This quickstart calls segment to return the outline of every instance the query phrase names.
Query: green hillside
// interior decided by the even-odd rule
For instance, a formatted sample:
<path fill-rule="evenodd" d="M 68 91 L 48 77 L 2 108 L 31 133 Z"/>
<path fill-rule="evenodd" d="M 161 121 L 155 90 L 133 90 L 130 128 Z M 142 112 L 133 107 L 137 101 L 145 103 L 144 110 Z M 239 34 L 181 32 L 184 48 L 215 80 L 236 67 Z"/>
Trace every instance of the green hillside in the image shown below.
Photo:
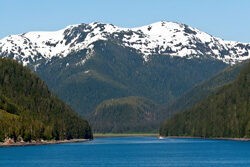
<path fill-rule="evenodd" d="M 237 79 L 233 82 L 224 86 L 214 93 L 207 98 L 196 104 L 191 108 L 181 113 L 177 114 L 163 124 L 160 130 L 160 135 L 169 136 L 188 136 L 211 137 L 250 137 L 250 63 L 248 63 L 241 71 Z"/>
<path fill-rule="evenodd" d="M 92 53 L 87 55 L 87 49 L 72 53 L 63 59 L 57 57 L 52 61 L 45 64 L 41 64 L 36 71 L 39 75 L 57 95 L 79 113 L 86 116 L 90 113 L 94 111 L 99 104 L 106 100 L 131 96 L 145 97 L 159 104 L 163 104 L 172 101 L 181 96 L 185 92 L 190 89 L 196 84 L 201 82 L 213 76 L 228 66 L 228 65 L 220 61 L 211 58 L 197 59 L 199 58 L 190 59 L 159 55 L 153 55 L 149 61 L 145 62 L 142 55 L 135 50 L 130 48 L 125 48 L 112 41 L 99 41 L 94 43 L 94 47 Z M 80 62 L 87 56 L 91 57 L 85 63 Z"/>
<path fill-rule="evenodd" d="M 156 105 L 151 101 L 147 99 L 139 97 L 124 97 L 126 98 L 113 99 L 104 101 L 99 105 L 97 107 L 93 113 L 91 113 L 91 117 L 90 122 L 94 132 L 99 133 L 124 133 L 147 132 L 155 132 L 158 124 L 157 121 Z"/>
<path fill-rule="evenodd" d="M 193 106 L 193 105 L 206 98 L 210 95 L 214 93 L 220 88 L 229 83 L 234 81 L 237 77 L 239 75 L 240 71 L 247 63 L 248 62 L 243 62 L 227 68 L 223 70 L 213 77 L 206 80 L 201 83 L 199 83 L 191 89 L 175 100 L 169 103 L 160 106 L 159 108 L 160 118 L 165 118 L 165 119 L 170 117 L 174 114 L 181 111 L 185 110 Z M 164 119 L 160 120 L 163 121 Z"/>
<path fill-rule="evenodd" d="M 92 138 L 92 133 L 89 125 L 87 121 L 77 115 L 71 108 L 66 105 L 50 92 L 47 87 L 46 84 L 28 69 L 18 64 L 14 61 L 5 59 L 0 59 L 0 131 L 0 141 L 3 141 L 5 137 L 10 137 L 16 140 L 22 138 L 26 141 L 44 139 L 48 140 L 53 139 L 59 140 L 63 139 L 82 138 Z"/>

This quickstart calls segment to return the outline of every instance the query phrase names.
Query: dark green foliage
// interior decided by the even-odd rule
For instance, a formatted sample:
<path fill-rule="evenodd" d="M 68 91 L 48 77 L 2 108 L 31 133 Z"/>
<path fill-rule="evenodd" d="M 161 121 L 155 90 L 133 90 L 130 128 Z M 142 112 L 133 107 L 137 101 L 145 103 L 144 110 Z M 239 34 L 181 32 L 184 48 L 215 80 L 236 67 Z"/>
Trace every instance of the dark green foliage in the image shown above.
<path fill-rule="evenodd" d="M 86 50 L 82 50 L 71 54 L 64 58 L 59 58 L 40 66 L 37 69 L 38 74 L 43 78 L 52 90 L 61 98 L 70 105 L 78 112 L 84 115 L 87 115 L 95 109 L 97 105 L 105 100 L 130 96 L 138 96 L 147 98 L 159 104 L 167 103 L 175 99 L 191 88 L 196 84 L 204 80 L 209 78 L 227 66 L 226 64 L 220 61 L 212 59 L 190 59 L 160 55 L 154 55 L 150 56 L 150 60 L 146 63 L 143 59 L 143 55 L 139 54 L 137 51 L 130 48 L 125 48 L 111 41 L 99 41 L 94 44 L 94 50 L 91 54 L 91 58 L 82 65 L 79 61 L 83 60 L 86 56 Z"/>
<path fill-rule="evenodd" d="M 158 110 L 161 115 L 160 117 L 165 119 L 171 117 L 173 114 L 189 108 L 193 106 L 193 105 L 206 98 L 217 90 L 221 87 L 235 80 L 237 77 L 240 71 L 245 65 L 248 62 L 244 62 L 233 66 L 231 66 L 222 71 L 213 77 L 200 83 L 194 87 L 172 102 L 164 105 L 160 106 Z"/>
<path fill-rule="evenodd" d="M 203 100 L 184 112 L 177 114 L 172 118 L 166 121 L 162 126 L 160 130 L 160 135 L 171 136 L 188 136 L 211 137 L 250 137 L 250 71 L 250 62 L 242 70 L 237 79 L 233 83 L 226 85 L 221 88 L 214 94 Z"/>
<path fill-rule="evenodd" d="M 98 105 L 95 111 L 91 113 L 91 117 L 90 121 L 94 132 L 109 133 L 123 133 L 146 132 L 155 132 L 157 128 L 158 124 L 157 119 L 156 106 L 153 102 L 147 99 L 139 97 L 125 97 L 127 98 L 113 99 L 107 100 Z"/>
<path fill-rule="evenodd" d="M 6 137 L 17 139 L 21 136 L 26 141 L 45 139 L 49 140 L 54 139 L 88 138 L 92 138 L 92 133 L 87 121 L 81 118 L 66 105 L 56 97 L 50 93 L 45 83 L 41 80 L 28 69 L 23 67 L 14 61 L 5 59 L 0 59 L 0 109 L 2 116 L 0 119 L 0 140 Z"/>

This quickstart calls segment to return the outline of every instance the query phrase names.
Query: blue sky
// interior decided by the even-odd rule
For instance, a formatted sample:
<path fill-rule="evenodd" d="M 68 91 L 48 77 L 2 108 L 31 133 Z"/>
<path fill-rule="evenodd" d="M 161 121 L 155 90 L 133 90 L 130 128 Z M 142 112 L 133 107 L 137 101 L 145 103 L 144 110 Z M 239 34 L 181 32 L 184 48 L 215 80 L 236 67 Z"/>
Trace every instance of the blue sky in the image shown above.
<path fill-rule="evenodd" d="M 0 38 L 12 34 L 16 34 L 30 31 L 57 30 L 71 24 L 84 23 L 88 23 L 96 21 L 107 23 L 111 23 L 118 26 L 127 27 L 135 27 L 144 25 L 159 21 L 172 21 L 184 23 L 197 28 L 210 34 L 228 40 L 234 40 L 244 42 L 250 42 L 250 0 L 166 0 L 67 0 L 0 0 L 0 19 L 1 23 L 0 32 Z"/>

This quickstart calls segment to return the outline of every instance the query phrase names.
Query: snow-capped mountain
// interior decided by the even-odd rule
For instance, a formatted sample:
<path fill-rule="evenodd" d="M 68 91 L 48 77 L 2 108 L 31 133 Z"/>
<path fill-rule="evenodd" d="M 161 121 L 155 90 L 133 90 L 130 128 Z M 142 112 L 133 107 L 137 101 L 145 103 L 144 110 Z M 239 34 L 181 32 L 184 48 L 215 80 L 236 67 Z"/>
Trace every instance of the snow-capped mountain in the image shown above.
<path fill-rule="evenodd" d="M 0 40 L 0 57 L 11 57 L 21 62 L 25 65 L 33 63 L 37 64 L 41 60 L 49 61 L 54 57 L 67 57 L 70 53 L 85 49 L 91 50 L 93 48 L 94 42 L 102 40 L 104 41 L 109 40 L 114 42 L 124 47 L 132 48 L 142 55 L 145 61 L 150 61 L 151 56 L 156 55 L 162 55 L 184 57 L 189 59 L 192 58 L 214 58 L 222 61 L 228 64 L 234 64 L 250 58 L 250 44 L 230 41 L 225 41 L 219 38 L 214 37 L 195 28 L 190 27 L 186 25 L 172 22 L 157 22 L 146 26 L 135 28 L 122 28 L 109 24 L 96 23 L 72 25 L 58 31 L 46 32 L 30 32 L 22 34 L 8 36 Z"/>

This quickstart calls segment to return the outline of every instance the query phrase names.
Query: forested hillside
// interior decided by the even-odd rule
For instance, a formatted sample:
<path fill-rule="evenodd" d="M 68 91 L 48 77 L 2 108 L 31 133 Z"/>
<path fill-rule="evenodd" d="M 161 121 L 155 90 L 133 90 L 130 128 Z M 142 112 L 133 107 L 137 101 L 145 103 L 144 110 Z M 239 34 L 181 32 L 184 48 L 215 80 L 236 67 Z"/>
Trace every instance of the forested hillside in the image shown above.
<path fill-rule="evenodd" d="M 199 103 L 194 105 L 192 108 L 185 111 L 181 113 L 177 114 L 172 118 L 166 121 L 162 126 L 160 130 L 160 135 L 169 136 L 188 136 L 211 137 L 250 137 L 250 63 L 248 63 L 241 71 L 236 80 L 232 83 L 226 85 L 221 88 L 214 94 L 203 100 Z"/>
<path fill-rule="evenodd" d="M 160 106 L 158 109 L 161 116 L 160 117 L 165 119 L 170 117 L 174 114 L 182 111 L 187 109 L 191 107 L 195 104 L 206 98 L 210 95 L 214 93 L 220 88 L 227 84 L 232 82 L 236 79 L 240 72 L 240 70 L 246 66 L 248 61 L 245 61 L 245 62 L 237 64 L 238 65 L 230 66 L 223 70 L 216 75 L 198 84 L 191 89 L 175 100 L 169 103 Z"/>
<path fill-rule="evenodd" d="M 55 140 L 78 138 L 92 138 L 92 133 L 89 125 L 87 121 L 77 115 L 70 107 L 66 105 L 49 91 L 45 83 L 41 80 L 27 68 L 26 68 L 12 60 L 0 59 L 0 142 L 9 137 L 15 140 L 22 140 L 27 141 L 44 139 L 46 140 L 57 139 Z"/>
<path fill-rule="evenodd" d="M 155 132 L 158 127 L 158 121 L 156 110 L 156 106 L 153 102 L 148 99 L 140 97 L 135 97 L 127 97 L 123 98 L 106 100 L 99 105 L 91 115 L 90 121 L 94 132 L 103 133 L 120 133 L 151 132 Z"/>

